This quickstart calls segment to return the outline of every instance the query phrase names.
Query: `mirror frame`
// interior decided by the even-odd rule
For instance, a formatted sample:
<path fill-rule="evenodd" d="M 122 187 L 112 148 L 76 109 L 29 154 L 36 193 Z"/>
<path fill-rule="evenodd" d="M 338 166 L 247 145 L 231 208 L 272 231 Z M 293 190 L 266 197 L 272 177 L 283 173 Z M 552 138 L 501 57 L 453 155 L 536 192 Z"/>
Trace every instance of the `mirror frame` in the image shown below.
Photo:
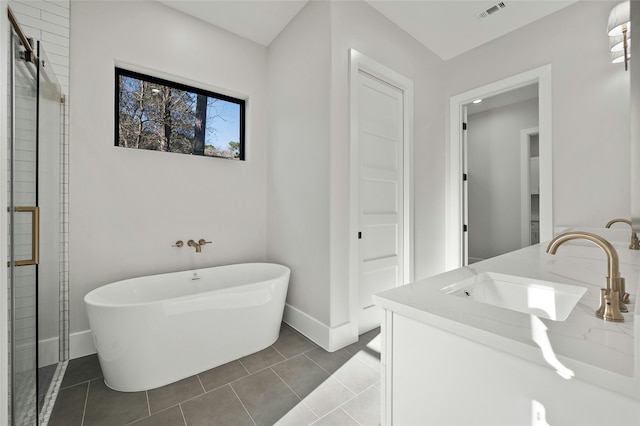
<path fill-rule="evenodd" d="M 630 175 L 630 194 L 632 229 L 637 232 L 640 232 L 640 66 L 634 66 L 633 61 L 629 61 L 630 83 L 630 156 L 631 160 Z M 630 53 L 632 58 L 640 58 L 640 34 L 636 31 L 631 31 Z M 639 2 L 631 1 L 631 24 L 632 28 L 640 28 L 640 6 Z"/>

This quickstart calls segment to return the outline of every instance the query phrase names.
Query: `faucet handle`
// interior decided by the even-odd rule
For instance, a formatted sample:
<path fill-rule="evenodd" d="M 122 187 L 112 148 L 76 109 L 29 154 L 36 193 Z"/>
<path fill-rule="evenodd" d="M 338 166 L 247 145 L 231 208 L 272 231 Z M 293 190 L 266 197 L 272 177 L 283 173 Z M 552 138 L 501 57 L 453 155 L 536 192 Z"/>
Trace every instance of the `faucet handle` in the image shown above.
<path fill-rule="evenodd" d="M 601 289 L 600 302 L 600 306 L 596 313 L 596 317 L 597 317 L 606 321 L 619 322 L 624 322 L 624 317 L 621 313 L 619 308 L 620 296 L 618 291 L 607 289 Z"/>
<path fill-rule="evenodd" d="M 211 244 L 213 242 L 209 241 L 205 241 L 204 239 L 200 239 L 198 242 L 199 245 Z"/>
<path fill-rule="evenodd" d="M 184 244 L 182 240 L 177 240 L 179 241 L 175 241 L 177 242 L 171 246 L 173 247 L 182 247 Z"/>

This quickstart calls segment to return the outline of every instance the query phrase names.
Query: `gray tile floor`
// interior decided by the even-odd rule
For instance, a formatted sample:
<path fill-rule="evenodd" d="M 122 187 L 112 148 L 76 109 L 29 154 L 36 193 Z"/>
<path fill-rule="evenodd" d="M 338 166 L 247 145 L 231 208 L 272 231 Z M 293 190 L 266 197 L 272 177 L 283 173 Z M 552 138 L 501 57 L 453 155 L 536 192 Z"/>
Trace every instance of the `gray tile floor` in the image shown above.
<path fill-rule="evenodd" d="M 325 351 L 283 323 L 279 338 L 273 345 L 262 351 L 163 387 L 143 392 L 121 393 L 107 388 L 103 381 L 101 370 L 96 355 L 71 360 L 69 364 L 49 422 L 49 426 L 140 425 L 167 426 L 218 425 L 233 426 L 290 425 L 294 426 L 317 425 L 380 425 L 380 360 L 379 329 L 363 334 L 358 342 L 332 353 Z"/>

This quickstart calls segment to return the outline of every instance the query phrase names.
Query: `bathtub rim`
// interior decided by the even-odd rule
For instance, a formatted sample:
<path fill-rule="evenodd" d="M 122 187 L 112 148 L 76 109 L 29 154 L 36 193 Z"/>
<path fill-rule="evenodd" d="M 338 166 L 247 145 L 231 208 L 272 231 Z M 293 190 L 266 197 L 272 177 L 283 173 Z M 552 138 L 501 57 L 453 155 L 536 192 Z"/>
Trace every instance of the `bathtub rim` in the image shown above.
<path fill-rule="evenodd" d="M 291 275 L 291 269 L 287 266 L 279 263 L 267 262 L 247 262 L 245 263 L 238 263 L 221 265 L 202 268 L 183 270 L 150 275 L 142 275 L 124 279 L 108 283 L 95 288 L 88 292 L 83 298 L 84 303 L 93 307 L 100 308 L 125 308 L 149 306 L 170 301 L 172 302 L 190 299 L 197 295 L 201 295 L 218 292 L 231 291 L 235 288 L 242 287 L 246 287 L 263 284 L 271 281 L 275 281 Z M 242 283 L 238 285 L 196 293 L 191 293 L 175 297 L 170 297 L 148 301 L 130 303 L 126 302 L 110 303 L 105 303 L 90 301 L 91 296 L 109 286 L 121 284 L 128 281 L 144 278 L 157 277 L 188 272 L 195 272 L 212 269 L 230 267 L 250 266 L 253 265 L 269 265 L 281 268 L 284 274 L 258 281 Z"/>

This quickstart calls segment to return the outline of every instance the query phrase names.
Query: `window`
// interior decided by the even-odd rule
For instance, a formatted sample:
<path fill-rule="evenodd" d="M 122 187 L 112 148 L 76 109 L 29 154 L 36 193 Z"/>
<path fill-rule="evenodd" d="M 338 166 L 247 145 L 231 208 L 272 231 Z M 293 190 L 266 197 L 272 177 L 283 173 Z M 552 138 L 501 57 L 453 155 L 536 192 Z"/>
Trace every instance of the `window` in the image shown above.
<path fill-rule="evenodd" d="M 244 160 L 244 133 L 245 101 L 231 97 L 122 69 L 116 67 L 115 146 L 240 160 Z"/>

